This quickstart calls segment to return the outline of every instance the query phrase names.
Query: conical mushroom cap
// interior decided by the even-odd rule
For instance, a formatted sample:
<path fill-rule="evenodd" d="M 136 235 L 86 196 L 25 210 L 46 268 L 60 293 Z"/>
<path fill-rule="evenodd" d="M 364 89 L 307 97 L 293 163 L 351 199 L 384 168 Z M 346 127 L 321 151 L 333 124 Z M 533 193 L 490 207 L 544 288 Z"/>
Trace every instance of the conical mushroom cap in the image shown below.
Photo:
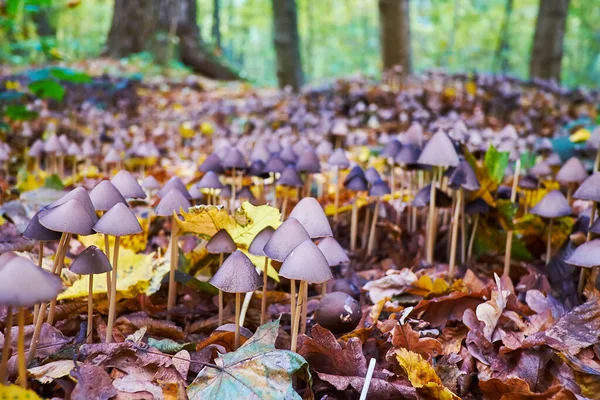
<path fill-rule="evenodd" d="M 580 267 L 589 268 L 600 266 L 600 239 L 595 239 L 581 245 L 575 249 L 573 253 L 564 260 L 568 264 Z"/>
<path fill-rule="evenodd" d="M 153 191 L 158 189 L 160 188 L 160 184 L 159 183 L 153 175 L 149 175 L 142 181 L 141 186 L 145 189 L 149 191 Z"/>
<path fill-rule="evenodd" d="M 0 304 L 5 306 L 18 307 L 28 307 L 41 302 L 48 302 L 56 298 L 63 289 L 62 281 L 59 277 L 43 269 L 38 267 L 30 261 L 19 256 L 15 256 L 6 263 L 0 267 Z"/>
<path fill-rule="evenodd" d="M 249 253 L 256 256 L 265 256 L 263 251 L 266 244 L 274 232 L 276 230 L 272 227 L 268 226 L 263 229 L 255 236 L 250 245 L 248 249 Z"/>
<path fill-rule="evenodd" d="M 279 154 L 279 156 L 285 163 L 290 164 L 295 164 L 298 159 L 298 157 L 294 152 L 291 146 L 286 146 Z"/>
<path fill-rule="evenodd" d="M 316 152 L 312 148 L 303 152 L 299 157 L 296 163 L 296 169 L 301 172 L 310 173 L 317 173 L 321 172 L 321 167 L 319 158 Z"/>
<path fill-rule="evenodd" d="M 332 237 L 327 237 L 318 242 L 318 247 L 321 251 L 325 257 L 330 267 L 350 262 L 350 261 L 345 251 L 341 245 Z"/>
<path fill-rule="evenodd" d="M 412 206 L 417 207 L 424 207 L 429 205 L 430 201 L 431 188 L 431 184 L 428 184 L 418 191 L 414 198 L 412 202 Z M 436 207 L 443 208 L 451 207 L 452 200 L 448 195 L 438 188 L 436 188 Z"/>
<path fill-rule="evenodd" d="M 200 189 L 222 189 L 223 185 L 219 179 L 218 175 L 211 171 L 208 171 L 202 178 L 198 183 L 197 186 Z"/>
<path fill-rule="evenodd" d="M 530 167 L 529 173 L 537 177 L 538 178 L 544 178 L 552 175 L 552 170 L 550 166 L 544 162 L 540 162 L 535 165 L 531 168 Z"/>
<path fill-rule="evenodd" d="M 390 194 L 391 194 L 391 190 L 390 188 L 385 181 L 381 180 L 380 180 L 373 183 L 372 184 L 369 190 L 369 196 L 380 197 Z"/>
<path fill-rule="evenodd" d="M 264 169 L 265 172 L 272 173 L 281 173 L 285 170 L 286 166 L 286 165 L 282 159 L 276 156 L 272 156 L 266 163 Z"/>
<path fill-rule="evenodd" d="M 186 187 L 178 176 L 172 176 L 169 180 L 156 194 L 161 198 L 167 194 L 170 190 L 175 189 L 179 190 L 188 200 L 191 196 Z"/>
<path fill-rule="evenodd" d="M 30 157 L 39 157 L 43 154 L 44 150 L 44 143 L 39 139 L 34 142 L 29 150 L 28 155 Z"/>
<path fill-rule="evenodd" d="M 115 204 L 120 203 L 127 204 L 126 200 L 114 185 L 109 180 L 103 180 L 96 185 L 89 193 L 90 198 L 96 211 L 103 211 L 110 210 Z"/>
<path fill-rule="evenodd" d="M 179 190 L 175 189 L 171 189 L 160 201 L 155 210 L 156 214 L 159 216 L 172 216 L 174 211 L 176 214 L 180 214 L 180 209 L 182 208 L 185 210 L 189 209 L 191 205 L 189 201 Z"/>
<path fill-rule="evenodd" d="M 118 150 L 114 148 L 111 148 L 108 152 L 104 158 L 104 163 L 110 164 L 117 163 L 121 161 L 121 156 Z"/>
<path fill-rule="evenodd" d="M 415 145 L 407 143 L 402 147 L 396 155 L 394 159 L 395 163 L 399 165 L 412 165 L 417 164 L 421 152 L 420 148 Z"/>
<path fill-rule="evenodd" d="M 288 217 L 295 218 L 303 226 L 311 238 L 316 238 L 333 236 L 332 230 L 326 215 L 320 203 L 314 197 L 306 197 L 296 204 Z"/>
<path fill-rule="evenodd" d="M 481 198 L 478 198 L 474 200 L 465 205 L 465 213 L 469 215 L 480 214 L 484 214 L 488 212 L 490 208 L 486 201 Z"/>
<path fill-rule="evenodd" d="M 338 148 L 334 150 L 334 151 L 331 155 L 328 160 L 328 164 L 333 165 L 331 166 L 336 166 L 340 169 L 347 169 L 350 165 L 350 163 L 346 156 L 345 152 L 342 148 Z"/>
<path fill-rule="evenodd" d="M 321 157 L 330 156 L 333 152 L 333 147 L 331 143 L 327 141 L 321 141 L 317 146 L 315 150 L 317 154 Z"/>
<path fill-rule="evenodd" d="M 584 181 L 588 176 L 588 174 L 585 167 L 579 158 L 576 157 L 572 157 L 562 166 L 556 175 L 556 180 L 561 183 L 565 184 L 572 183 L 579 183 Z"/>
<path fill-rule="evenodd" d="M 544 161 L 545 163 L 551 167 L 554 167 L 562 165 L 562 160 L 558 153 L 551 153 Z"/>
<path fill-rule="evenodd" d="M 593 224 L 589 228 L 588 230 L 593 233 L 598 234 L 600 234 L 600 218 L 596 218 Z M 589 214 L 588 216 L 588 222 L 589 220 Z M 581 214 L 580 215 L 581 217 Z"/>
<path fill-rule="evenodd" d="M 380 175 L 376 169 L 372 167 L 371 167 L 366 170 L 364 174 L 366 179 L 368 183 L 372 184 L 378 181 L 381 181 L 382 179 Z"/>
<path fill-rule="evenodd" d="M 82 156 L 82 151 L 79 145 L 76 144 L 78 143 L 72 142 L 69 146 L 67 150 L 67 154 L 70 156 L 73 156 L 78 157 Z"/>
<path fill-rule="evenodd" d="M 40 212 L 39 219 L 40 224 L 53 231 L 81 235 L 89 235 L 94 233 L 93 228 L 95 222 L 81 202 L 74 198 L 65 203 L 50 209 L 45 210 Z"/>
<path fill-rule="evenodd" d="M 262 286 L 262 282 L 253 263 L 245 254 L 237 250 L 227 258 L 210 281 L 211 284 L 221 290 L 228 293 L 242 293 L 253 292 Z"/>
<path fill-rule="evenodd" d="M 344 183 L 344 186 L 346 189 L 358 192 L 359 191 L 367 191 L 368 189 L 368 184 L 365 178 L 363 177 L 358 176 L 348 181 L 347 179 Z"/>
<path fill-rule="evenodd" d="M 122 203 L 118 203 L 102 216 L 93 228 L 96 232 L 116 236 L 124 236 L 141 233 L 143 230 L 134 213 L 130 210 L 128 206 Z"/>
<path fill-rule="evenodd" d="M 579 187 L 573 195 L 574 200 L 575 199 L 592 201 L 596 202 L 600 202 L 600 172 L 596 172 L 583 181 Z"/>
<path fill-rule="evenodd" d="M 254 147 L 250 156 L 250 159 L 253 164 L 256 161 L 260 161 L 265 162 L 269 159 L 270 155 L 270 154 L 264 143 L 260 142 L 256 143 Z"/>
<path fill-rule="evenodd" d="M 277 184 L 285 186 L 294 187 L 302 187 L 304 184 L 297 170 L 292 166 L 287 166 L 281 174 L 279 179 L 277 180 Z"/>
<path fill-rule="evenodd" d="M 210 171 L 220 175 L 224 170 L 221 159 L 219 158 L 217 154 L 213 153 L 208 156 L 199 168 L 200 172 L 208 172 Z"/>
<path fill-rule="evenodd" d="M 254 195 L 248 186 L 243 186 L 237 193 L 236 197 L 239 199 L 246 199 L 251 202 L 257 199 L 255 197 Z"/>
<path fill-rule="evenodd" d="M 111 179 L 111 183 L 117 188 L 124 198 L 128 199 L 131 198 L 146 198 L 146 194 L 142 187 L 138 182 L 129 172 L 125 170 L 121 170 Z"/>
<path fill-rule="evenodd" d="M 462 160 L 454 169 L 450 175 L 449 180 L 449 186 L 455 190 L 461 187 L 469 191 L 477 191 L 480 187 L 475 171 L 473 170 L 471 166 L 466 160 Z"/>
<path fill-rule="evenodd" d="M 310 237 L 306 230 L 298 220 L 294 218 L 289 218 L 278 227 L 264 247 L 264 254 L 268 257 L 273 260 L 282 262 L 294 248 L 302 242 L 310 238 Z"/>
<path fill-rule="evenodd" d="M 227 169 L 234 169 L 232 168 L 241 169 L 246 169 L 247 165 L 245 158 L 241 151 L 237 148 L 233 146 L 227 153 L 223 159 L 222 162 L 223 167 Z"/>
<path fill-rule="evenodd" d="M 437 131 L 426 144 L 418 159 L 418 163 L 427 165 L 448 167 L 458 165 L 459 159 L 453 144 L 448 136 L 442 131 Z"/>
<path fill-rule="evenodd" d="M 198 187 L 194 185 L 195 186 L 192 186 L 188 192 L 189 192 L 190 196 L 190 198 L 195 200 L 199 199 L 203 197 L 203 194 Z"/>
<path fill-rule="evenodd" d="M 533 176 L 529 175 L 520 178 L 518 183 L 518 187 L 523 189 L 530 190 L 536 190 L 538 186 L 538 179 Z"/>
<path fill-rule="evenodd" d="M 256 160 L 251 163 L 251 164 L 247 172 L 249 174 L 248 175 L 262 178 L 266 178 L 270 175 L 265 171 L 265 164 L 266 163 L 261 160 Z"/>
<path fill-rule="evenodd" d="M 231 198 L 232 194 L 232 189 L 231 185 L 224 185 L 224 186 L 220 193 L 219 192 L 219 197 L 223 199 L 227 199 Z"/>
<path fill-rule="evenodd" d="M 395 158 L 398 153 L 401 149 L 402 145 L 400 141 L 396 139 L 392 139 L 385 145 L 381 153 L 381 157 L 388 158 Z"/>
<path fill-rule="evenodd" d="M 83 187 L 77 187 L 72 190 L 54 202 L 46 206 L 46 209 L 51 209 L 63 204 L 73 199 L 77 200 L 83 205 L 85 210 L 87 211 L 94 223 L 98 220 L 94 206 L 88 193 Z"/>
<path fill-rule="evenodd" d="M 280 270 L 279 275 L 289 279 L 293 279 L 305 281 L 311 283 L 320 283 L 325 282 L 333 277 L 331 271 L 330 267 L 326 258 L 318 247 L 309 239 L 304 241 L 292 250 L 288 256 L 284 260 Z"/>
<path fill-rule="evenodd" d="M 538 215 L 545 218 L 557 218 L 567 216 L 571 214 L 572 210 L 563 194 L 557 190 L 553 190 L 545 195 L 530 211 L 531 214 Z"/>
<path fill-rule="evenodd" d="M 63 151 L 62 146 L 58 137 L 54 134 L 48 138 L 44 145 L 44 151 L 47 153 L 56 153 L 61 152 Z"/>
<path fill-rule="evenodd" d="M 40 213 L 45 210 L 41 210 L 34 214 L 22 235 L 26 238 L 39 241 L 55 241 L 60 240 L 61 236 L 62 236 L 60 232 L 53 231 L 48 229 L 39 223 L 39 217 Z"/>
<path fill-rule="evenodd" d="M 110 262 L 104 252 L 94 245 L 88 247 L 76 257 L 70 267 L 70 271 L 82 275 L 93 275 L 105 273 L 112 270 Z"/>
<path fill-rule="evenodd" d="M 232 253 L 238 248 L 229 233 L 225 229 L 221 229 L 210 239 L 206 246 L 207 251 L 213 254 L 228 253 Z"/>

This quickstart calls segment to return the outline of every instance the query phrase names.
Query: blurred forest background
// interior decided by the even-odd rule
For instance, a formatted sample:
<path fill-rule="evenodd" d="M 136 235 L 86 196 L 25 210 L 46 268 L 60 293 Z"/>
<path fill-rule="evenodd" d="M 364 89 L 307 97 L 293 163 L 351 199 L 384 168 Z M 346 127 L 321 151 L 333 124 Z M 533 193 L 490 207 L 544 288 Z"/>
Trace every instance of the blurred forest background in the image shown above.
<path fill-rule="evenodd" d="M 440 67 L 450 72 L 483 72 L 504 73 L 523 78 L 530 76 L 530 61 L 540 0 L 411 0 L 409 4 L 411 65 L 414 72 Z M 76 61 L 94 58 L 106 53 L 115 6 L 124 0 L 0 0 L 0 62 L 9 65 L 24 65 L 39 64 L 54 60 Z M 378 76 L 383 67 L 380 46 L 380 4 L 375 0 L 295 0 L 304 82 L 318 84 L 334 78 L 359 73 Z M 277 60 L 274 39 L 273 4 L 288 0 L 196 0 L 196 18 L 203 45 L 240 76 L 256 84 L 273 86 L 277 84 Z M 559 70 L 561 83 L 570 86 L 582 85 L 597 86 L 600 79 L 600 5 L 598 0 L 567 0 L 568 10 L 563 46 L 562 66 Z M 145 51 L 126 58 L 124 62 L 140 63 L 150 68 L 156 64 L 156 53 Z M 170 69 L 186 69 L 176 56 L 166 61 Z M 166 32 L 163 44 L 173 40 Z M 131 0 L 130 3 L 145 3 L 147 0 Z M 564 0 L 541 0 L 556 3 Z"/>

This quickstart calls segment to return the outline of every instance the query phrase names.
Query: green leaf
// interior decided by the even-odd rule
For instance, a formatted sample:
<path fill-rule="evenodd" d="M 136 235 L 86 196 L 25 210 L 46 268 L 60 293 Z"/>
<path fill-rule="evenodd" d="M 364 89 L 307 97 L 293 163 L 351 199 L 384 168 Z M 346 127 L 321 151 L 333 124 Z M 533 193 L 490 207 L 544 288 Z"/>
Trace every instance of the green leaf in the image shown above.
<path fill-rule="evenodd" d="M 512 203 L 510 200 L 502 199 L 497 199 L 496 203 L 499 216 L 499 221 L 502 226 L 505 230 L 513 229 L 514 225 L 513 220 L 517 214 L 518 208 L 517 204 Z"/>
<path fill-rule="evenodd" d="M 4 114 L 12 120 L 17 121 L 23 121 L 32 120 L 38 117 L 38 113 L 36 111 L 32 111 L 28 110 L 25 106 L 21 105 L 10 105 L 6 107 Z"/>
<path fill-rule="evenodd" d="M 216 367 L 205 367 L 186 391 L 190 400 L 209 399 L 231 400 L 244 399 L 302 399 L 293 387 L 293 376 L 296 374 L 310 386 L 312 381 L 306 360 L 296 353 L 285 350 L 276 350 L 274 344 L 279 332 L 279 319 L 259 327 L 253 337 L 236 351 L 219 356 L 215 361 Z"/>
<path fill-rule="evenodd" d="M 45 79 L 36 81 L 29 84 L 28 86 L 32 93 L 41 98 L 52 98 L 58 101 L 62 101 L 65 93 L 65 88 L 59 83 L 54 80 L 50 79 Z"/>
<path fill-rule="evenodd" d="M 193 351 L 197 348 L 195 343 L 188 343 L 182 344 L 175 341 L 171 339 L 167 339 L 157 340 L 149 337 L 148 341 L 148 345 L 157 349 L 163 353 L 168 354 L 175 354 L 182 350 Z"/>
<path fill-rule="evenodd" d="M 493 145 L 490 145 L 485 155 L 484 162 L 485 166 L 488 171 L 489 175 L 496 184 L 500 184 L 504 176 L 505 170 L 508 164 L 509 160 L 509 152 L 498 152 Z"/>
<path fill-rule="evenodd" d="M 45 177 L 44 187 L 47 188 L 58 190 L 64 190 L 64 185 L 62 181 L 58 175 L 54 174 L 50 176 L 46 178 Z"/>
<path fill-rule="evenodd" d="M 68 68 L 59 67 L 55 67 L 50 70 L 51 75 L 60 80 L 68 82 L 77 83 L 88 83 L 92 81 L 92 79 L 87 73 L 81 72 Z"/>
<path fill-rule="evenodd" d="M 520 158 L 521 162 L 521 168 L 527 170 L 531 168 L 535 165 L 536 157 L 537 156 L 533 153 L 529 152 L 524 152 L 526 153 L 522 153 Z"/>

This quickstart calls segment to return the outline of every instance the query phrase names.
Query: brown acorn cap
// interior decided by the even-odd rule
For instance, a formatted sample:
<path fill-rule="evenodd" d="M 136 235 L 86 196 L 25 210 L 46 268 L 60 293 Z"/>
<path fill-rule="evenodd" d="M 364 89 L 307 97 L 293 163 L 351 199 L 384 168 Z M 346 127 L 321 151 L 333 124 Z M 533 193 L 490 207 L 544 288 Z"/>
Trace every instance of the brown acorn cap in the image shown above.
<path fill-rule="evenodd" d="M 275 230 L 272 226 L 267 226 L 258 233 L 254 238 L 250 244 L 248 251 L 251 254 L 257 256 L 264 256 L 264 248 L 266 244 L 270 238 L 273 234 Z"/>
<path fill-rule="evenodd" d="M 70 271 L 82 275 L 92 275 L 105 273 L 112 270 L 110 262 L 104 252 L 94 245 L 88 247 L 76 257 L 70 267 Z"/>
<path fill-rule="evenodd" d="M 217 288 L 228 293 L 242 293 L 253 292 L 262 286 L 262 282 L 253 263 L 243 252 L 236 250 L 223 263 L 215 275 L 211 278 L 210 283 Z"/>
<path fill-rule="evenodd" d="M 345 251 L 338 241 L 332 237 L 327 237 L 318 242 L 318 247 L 321 251 L 327 260 L 329 267 L 351 262 L 350 261 Z"/>
<path fill-rule="evenodd" d="M 39 241 L 56 241 L 61 239 L 61 233 L 48 229 L 39 223 L 39 217 L 40 213 L 45 210 L 39 211 L 33 216 L 22 235 L 26 238 Z"/>
<path fill-rule="evenodd" d="M 316 238 L 333 236 L 330 224 L 320 203 L 314 197 L 306 197 L 296 204 L 288 217 L 296 218 L 302 225 L 308 233 L 311 238 Z"/>
<path fill-rule="evenodd" d="M 171 189 L 176 189 L 180 191 L 188 200 L 191 196 L 186 187 L 178 176 L 172 176 L 169 180 L 157 193 L 160 198 L 164 197 Z"/>
<path fill-rule="evenodd" d="M 155 211 L 158 216 L 172 216 L 174 211 L 176 214 L 180 214 L 180 209 L 182 208 L 185 210 L 189 209 L 191 205 L 189 201 L 179 190 L 175 189 L 171 189 L 161 200 L 157 206 Z"/>
<path fill-rule="evenodd" d="M 127 204 L 125 199 L 118 190 L 111 182 L 107 180 L 103 180 L 96 185 L 89 193 L 90 198 L 94 207 L 96 211 L 103 211 L 110 210 L 115 204 L 120 203 Z"/>
<path fill-rule="evenodd" d="M 579 183 L 584 181 L 588 176 L 588 174 L 585 167 L 579 158 L 575 157 L 572 157 L 561 167 L 556 176 L 556 180 L 562 184 L 575 183 Z"/>
<path fill-rule="evenodd" d="M 538 215 L 545 218 L 557 218 L 567 216 L 571 214 L 572 210 L 563 194 L 557 190 L 553 190 L 545 195 L 530 211 L 531 214 Z"/>
<path fill-rule="evenodd" d="M 59 199 L 50 204 L 45 207 L 47 209 L 51 209 L 63 204 L 72 199 L 78 200 L 84 207 L 92 219 L 94 223 L 98 220 L 93 204 L 89 195 L 87 191 L 82 187 L 76 187 L 63 196 Z"/>
<path fill-rule="evenodd" d="M 39 219 L 40 224 L 53 231 L 81 235 L 90 235 L 94 233 L 93 229 L 94 221 L 82 203 L 74 198 L 54 208 L 46 210 L 40 212 Z"/>
<path fill-rule="evenodd" d="M 425 145 L 419 157 L 418 162 L 420 164 L 435 166 L 441 166 L 446 167 L 458 165 L 459 159 L 453 144 L 448 136 L 444 132 L 440 130 L 432 136 L 430 140 Z"/>
<path fill-rule="evenodd" d="M 289 218 L 279 226 L 273 233 L 269 240 L 265 245 L 263 251 L 266 256 L 273 260 L 282 262 L 294 248 L 305 240 L 310 239 L 309 235 L 297 219 L 293 218 Z"/>
<path fill-rule="evenodd" d="M 311 283 L 320 283 L 325 282 L 333 277 L 327 260 L 318 247 L 309 239 L 307 239 L 292 250 L 288 256 L 284 260 L 280 270 L 279 275 L 289 279 L 302 280 Z"/>
<path fill-rule="evenodd" d="M 565 260 L 566 263 L 572 265 L 580 267 L 588 268 L 592 268 L 600 266 L 600 239 L 595 239 L 581 245 L 575 249 L 575 251 L 568 256 Z"/>
<path fill-rule="evenodd" d="M 16 307 L 28 307 L 41 302 L 47 302 L 53 300 L 63 289 L 62 281 L 58 276 L 38 267 L 30 261 L 24 258 L 18 256 L 14 256 L 5 264 L 0 266 L 0 305 Z"/>
<path fill-rule="evenodd" d="M 210 239 L 206 246 L 207 251 L 213 254 L 228 253 L 232 253 L 238 248 L 229 233 L 225 229 L 221 229 Z"/>
<path fill-rule="evenodd" d="M 138 182 L 129 172 L 125 170 L 121 170 L 111 179 L 111 183 L 117 188 L 124 198 L 128 199 L 131 198 L 146 198 L 146 194 L 142 187 Z"/>
<path fill-rule="evenodd" d="M 600 202 L 600 172 L 596 172 L 583 181 L 579 187 L 573 195 L 574 200 L 575 199 L 592 201 L 596 202 Z"/>
<path fill-rule="evenodd" d="M 141 233 L 143 230 L 136 216 L 129 208 L 129 207 L 122 203 L 118 203 L 102 216 L 93 228 L 96 232 L 116 236 L 124 236 Z"/>

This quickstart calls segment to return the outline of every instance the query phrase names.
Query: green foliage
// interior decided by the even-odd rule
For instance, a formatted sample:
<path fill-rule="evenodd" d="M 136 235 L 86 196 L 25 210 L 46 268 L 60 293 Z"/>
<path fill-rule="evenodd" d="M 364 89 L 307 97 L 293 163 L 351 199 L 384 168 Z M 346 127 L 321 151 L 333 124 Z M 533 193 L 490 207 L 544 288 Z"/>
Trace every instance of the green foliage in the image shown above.
<path fill-rule="evenodd" d="M 175 341 L 171 339 L 167 339 L 157 340 L 153 338 L 148 338 L 148 345 L 157 349 L 163 353 L 168 354 L 175 354 L 182 350 L 193 351 L 197 348 L 195 343 L 188 343 L 182 344 Z"/>
<path fill-rule="evenodd" d="M 65 94 L 65 88 L 61 84 L 56 81 L 52 79 L 43 79 L 30 83 L 28 87 L 31 92 L 38 97 L 43 98 L 51 98 L 61 102 Z"/>
<path fill-rule="evenodd" d="M 535 165 L 536 161 L 536 155 L 530 152 L 526 152 L 521 154 L 520 158 L 521 162 L 521 167 L 522 169 L 527 170 L 531 168 Z"/>
<path fill-rule="evenodd" d="M 64 185 L 61 179 L 57 174 L 53 174 L 45 179 L 44 186 L 46 188 L 53 189 L 61 191 L 64 190 Z"/>
<path fill-rule="evenodd" d="M 21 105 L 8 105 L 4 111 L 4 115 L 5 115 L 12 120 L 17 121 L 25 121 L 32 120 L 38 117 L 38 112 L 28 110 L 25 106 Z"/>
<path fill-rule="evenodd" d="M 493 145 L 490 144 L 490 146 L 486 152 L 484 160 L 484 164 L 491 178 L 496 184 L 500 184 L 503 179 L 505 171 L 509 161 L 509 152 L 498 152 Z"/>

